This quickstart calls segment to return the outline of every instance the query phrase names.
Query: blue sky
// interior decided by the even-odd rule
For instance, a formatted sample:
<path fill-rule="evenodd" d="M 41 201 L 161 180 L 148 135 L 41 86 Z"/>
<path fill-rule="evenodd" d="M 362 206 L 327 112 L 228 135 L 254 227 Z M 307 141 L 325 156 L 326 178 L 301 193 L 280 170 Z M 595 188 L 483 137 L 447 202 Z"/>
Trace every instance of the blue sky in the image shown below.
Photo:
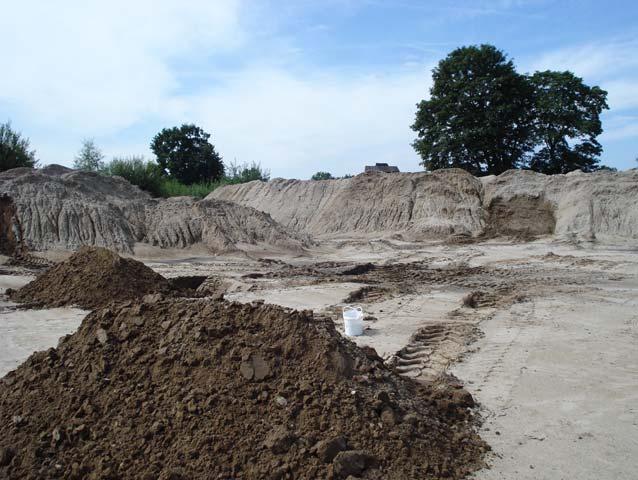
<path fill-rule="evenodd" d="M 428 97 L 432 67 L 451 50 L 462 45 L 492 43 L 512 57 L 521 73 L 542 69 L 571 70 L 589 83 L 608 89 L 611 109 L 603 115 L 603 163 L 622 169 L 636 167 L 638 143 L 638 3 L 631 1 L 472 0 L 464 1 L 299 0 L 295 1 L 221 0 L 64 1 L 24 0 L 3 5 L 0 20 L 0 40 L 4 46 L 0 82 L 0 120 L 10 119 L 14 127 L 30 138 L 43 164 L 58 163 L 70 166 L 83 138 L 93 137 L 109 159 L 115 155 L 143 154 L 150 158 L 149 141 L 161 128 L 192 121 L 207 130 L 225 161 L 259 162 L 275 176 L 304 178 L 321 169 L 337 175 L 361 172 L 365 164 L 384 162 L 399 165 L 402 171 L 419 171 L 419 159 L 410 146 L 415 134 L 410 130 L 418 100 Z"/>

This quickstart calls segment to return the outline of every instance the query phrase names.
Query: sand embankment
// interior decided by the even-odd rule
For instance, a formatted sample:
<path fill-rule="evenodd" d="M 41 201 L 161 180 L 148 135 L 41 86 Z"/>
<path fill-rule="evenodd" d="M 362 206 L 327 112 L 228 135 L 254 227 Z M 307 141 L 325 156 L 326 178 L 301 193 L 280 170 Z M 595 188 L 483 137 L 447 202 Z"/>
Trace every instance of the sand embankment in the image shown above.
<path fill-rule="evenodd" d="M 401 233 L 409 239 L 440 238 L 450 235 L 536 235 L 553 234 L 559 237 L 609 241 L 638 239 L 638 170 L 623 172 L 574 173 L 550 176 L 528 171 L 509 171 L 497 177 L 476 178 L 461 170 L 452 169 L 428 173 L 366 174 L 349 179 L 310 181 L 276 179 L 267 183 L 259 182 L 223 187 L 210 194 L 208 198 L 228 200 L 266 212 L 279 222 L 298 231 L 314 235 L 337 233 Z"/>
<path fill-rule="evenodd" d="M 16 222 L 21 225 L 22 237 L 29 248 L 35 250 L 60 249 L 75 249 L 83 245 L 101 246 L 132 254 L 136 242 L 143 242 L 163 248 L 176 247 L 181 248 L 200 243 L 215 253 L 236 250 L 247 244 L 258 244 L 290 250 L 301 249 L 306 242 L 300 235 L 291 234 L 267 214 L 244 206 L 220 200 L 199 200 L 189 197 L 179 197 L 168 199 L 154 199 L 122 178 L 77 171 L 54 165 L 36 170 L 21 168 L 0 173 L 0 193 L 8 196 L 15 205 Z M 14 226 L 4 226 L 10 230 Z"/>

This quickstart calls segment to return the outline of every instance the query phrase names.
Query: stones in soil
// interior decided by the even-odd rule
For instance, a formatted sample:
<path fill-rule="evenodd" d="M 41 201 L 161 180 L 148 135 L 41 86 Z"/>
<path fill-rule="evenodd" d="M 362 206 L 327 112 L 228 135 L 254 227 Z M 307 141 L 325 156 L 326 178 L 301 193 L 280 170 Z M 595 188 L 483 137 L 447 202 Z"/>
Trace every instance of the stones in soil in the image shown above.
<path fill-rule="evenodd" d="M 338 333 L 331 322 L 313 317 L 310 312 L 300 312 L 269 305 L 241 304 L 207 299 L 159 298 L 149 295 L 143 300 L 111 305 L 87 315 L 76 333 L 63 338 L 57 348 L 35 354 L 0 381 L 0 479 L 35 478 L 108 479 L 141 478 L 344 479 L 350 476 L 365 479 L 460 478 L 482 466 L 486 445 L 475 433 L 468 410 L 437 390 L 397 375 L 370 349 L 361 349 Z"/>

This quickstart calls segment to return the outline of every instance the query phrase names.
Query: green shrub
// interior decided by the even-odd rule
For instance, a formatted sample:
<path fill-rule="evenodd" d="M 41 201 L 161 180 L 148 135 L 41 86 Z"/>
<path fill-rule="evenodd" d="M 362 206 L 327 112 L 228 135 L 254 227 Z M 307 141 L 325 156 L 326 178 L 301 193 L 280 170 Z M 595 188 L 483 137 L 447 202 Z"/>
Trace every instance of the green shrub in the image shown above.
<path fill-rule="evenodd" d="M 34 150 L 31 150 L 29 139 L 22 137 L 20 133 L 12 130 L 10 122 L 0 124 L 0 171 L 21 167 L 36 168 L 38 161 Z"/>
<path fill-rule="evenodd" d="M 155 163 L 151 161 L 147 161 L 141 156 L 131 156 L 127 157 L 116 157 L 104 167 L 103 173 L 113 176 L 119 176 L 123 178 L 154 196 L 159 196 L 162 194 L 161 189 L 162 180 L 163 180 L 159 166 Z"/>
<path fill-rule="evenodd" d="M 320 171 L 311 176 L 311 180 L 316 180 L 314 181 L 323 180 L 327 180 L 332 179 L 334 178 L 331 173 L 322 171 Z"/>
<path fill-rule="evenodd" d="M 224 180 L 213 182 L 203 182 L 186 185 L 175 179 L 165 177 L 161 179 L 159 187 L 159 196 L 166 197 L 164 198 L 179 196 L 190 196 L 198 198 L 203 198 L 217 188 L 228 183 Z"/>
<path fill-rule="evenodd" d="M 238 164 L 234 162 L 230 162 L 225 168 L 226 171 L 225 180 L 228 184 L 236 184 L 245 183 L 256 180 L 263 181 L 268 181 L 270 178 L 270 171 L 261 167 L 260 163 L 256 162 Z"/>

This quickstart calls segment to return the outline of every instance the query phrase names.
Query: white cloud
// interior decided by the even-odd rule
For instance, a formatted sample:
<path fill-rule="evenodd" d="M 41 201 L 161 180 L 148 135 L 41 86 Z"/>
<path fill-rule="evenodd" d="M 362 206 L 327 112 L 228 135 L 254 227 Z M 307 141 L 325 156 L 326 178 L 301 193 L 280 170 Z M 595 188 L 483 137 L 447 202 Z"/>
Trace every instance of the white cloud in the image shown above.
<path fill-rule="evenodd" d="M 604 131 L 600 138 L 603 142 L 607 141 L 622 140 L 634 137 L 638 137 L 638 115 L 613 115 L 603 121 Z"/>
<path fill-rule="evenodd" d="M 611 81 L 603 83 L 603 87 L 608 91 L 608 101 L 611 111 L 620 111 L 629 109 L 638 108 L 638 80 L 631 80 L 625 79 L 623 80 Z"/>
<path fill-rule="evenodd" d="M 235 0 L 198 1 L 152 0 L 73 1 L 55 2 L 24 0 L 3 5 L 0 20 L 0 40 L 3 45 L 3 73 L 0 77 L 0 100 L 16 106 L 41 125 L 58 124 L 86 135 L 102 134 L 129 126 L 147 116 L 162 116 L 174 106 L 167 98 L 178 85 L 178 79 L 168 63 L 179 59 L 181 54 L 233 47 L 242 41 L 242 32 L 239 26 L 239 3 Z"/>
<path fill-rule="evenodd" d="M 227 78 L 224 83 L 199 94 L 183 99 L 184 115 L 211 133 L 213 142 L 225 159 L 243 162 L 257 161 L 271 170 L 273 176 L 291 176 L 305 179 L 317 170 L 326 170 L 338 175 L 361 172 L 365 163 L 383 161 L 399 165 L 402 170 L 419 170 L 418 159 L 410 144 L 416 135 L 409 128 L 416 110 L 415 104 L 428 93 L 430 84 L 429 69 L 405 70 L 391 76 L 343 76 L 336 74 L 315 74 L 295 75 L 285 70 L 264 67 L 245 70 Z"/>
<path fill-rule="evenodd" d="M 569 70 L 581 77 L 590 77 L 594 79 L 607 78 L 619 72 L 638 67 L 638 57 L 635 53 L 638 49 L 638 41 L 615 41 L 609 42 L 592 43 L 558 49 L 545 53 L 528 64 L 530 71 L 541 70 Z"/>

